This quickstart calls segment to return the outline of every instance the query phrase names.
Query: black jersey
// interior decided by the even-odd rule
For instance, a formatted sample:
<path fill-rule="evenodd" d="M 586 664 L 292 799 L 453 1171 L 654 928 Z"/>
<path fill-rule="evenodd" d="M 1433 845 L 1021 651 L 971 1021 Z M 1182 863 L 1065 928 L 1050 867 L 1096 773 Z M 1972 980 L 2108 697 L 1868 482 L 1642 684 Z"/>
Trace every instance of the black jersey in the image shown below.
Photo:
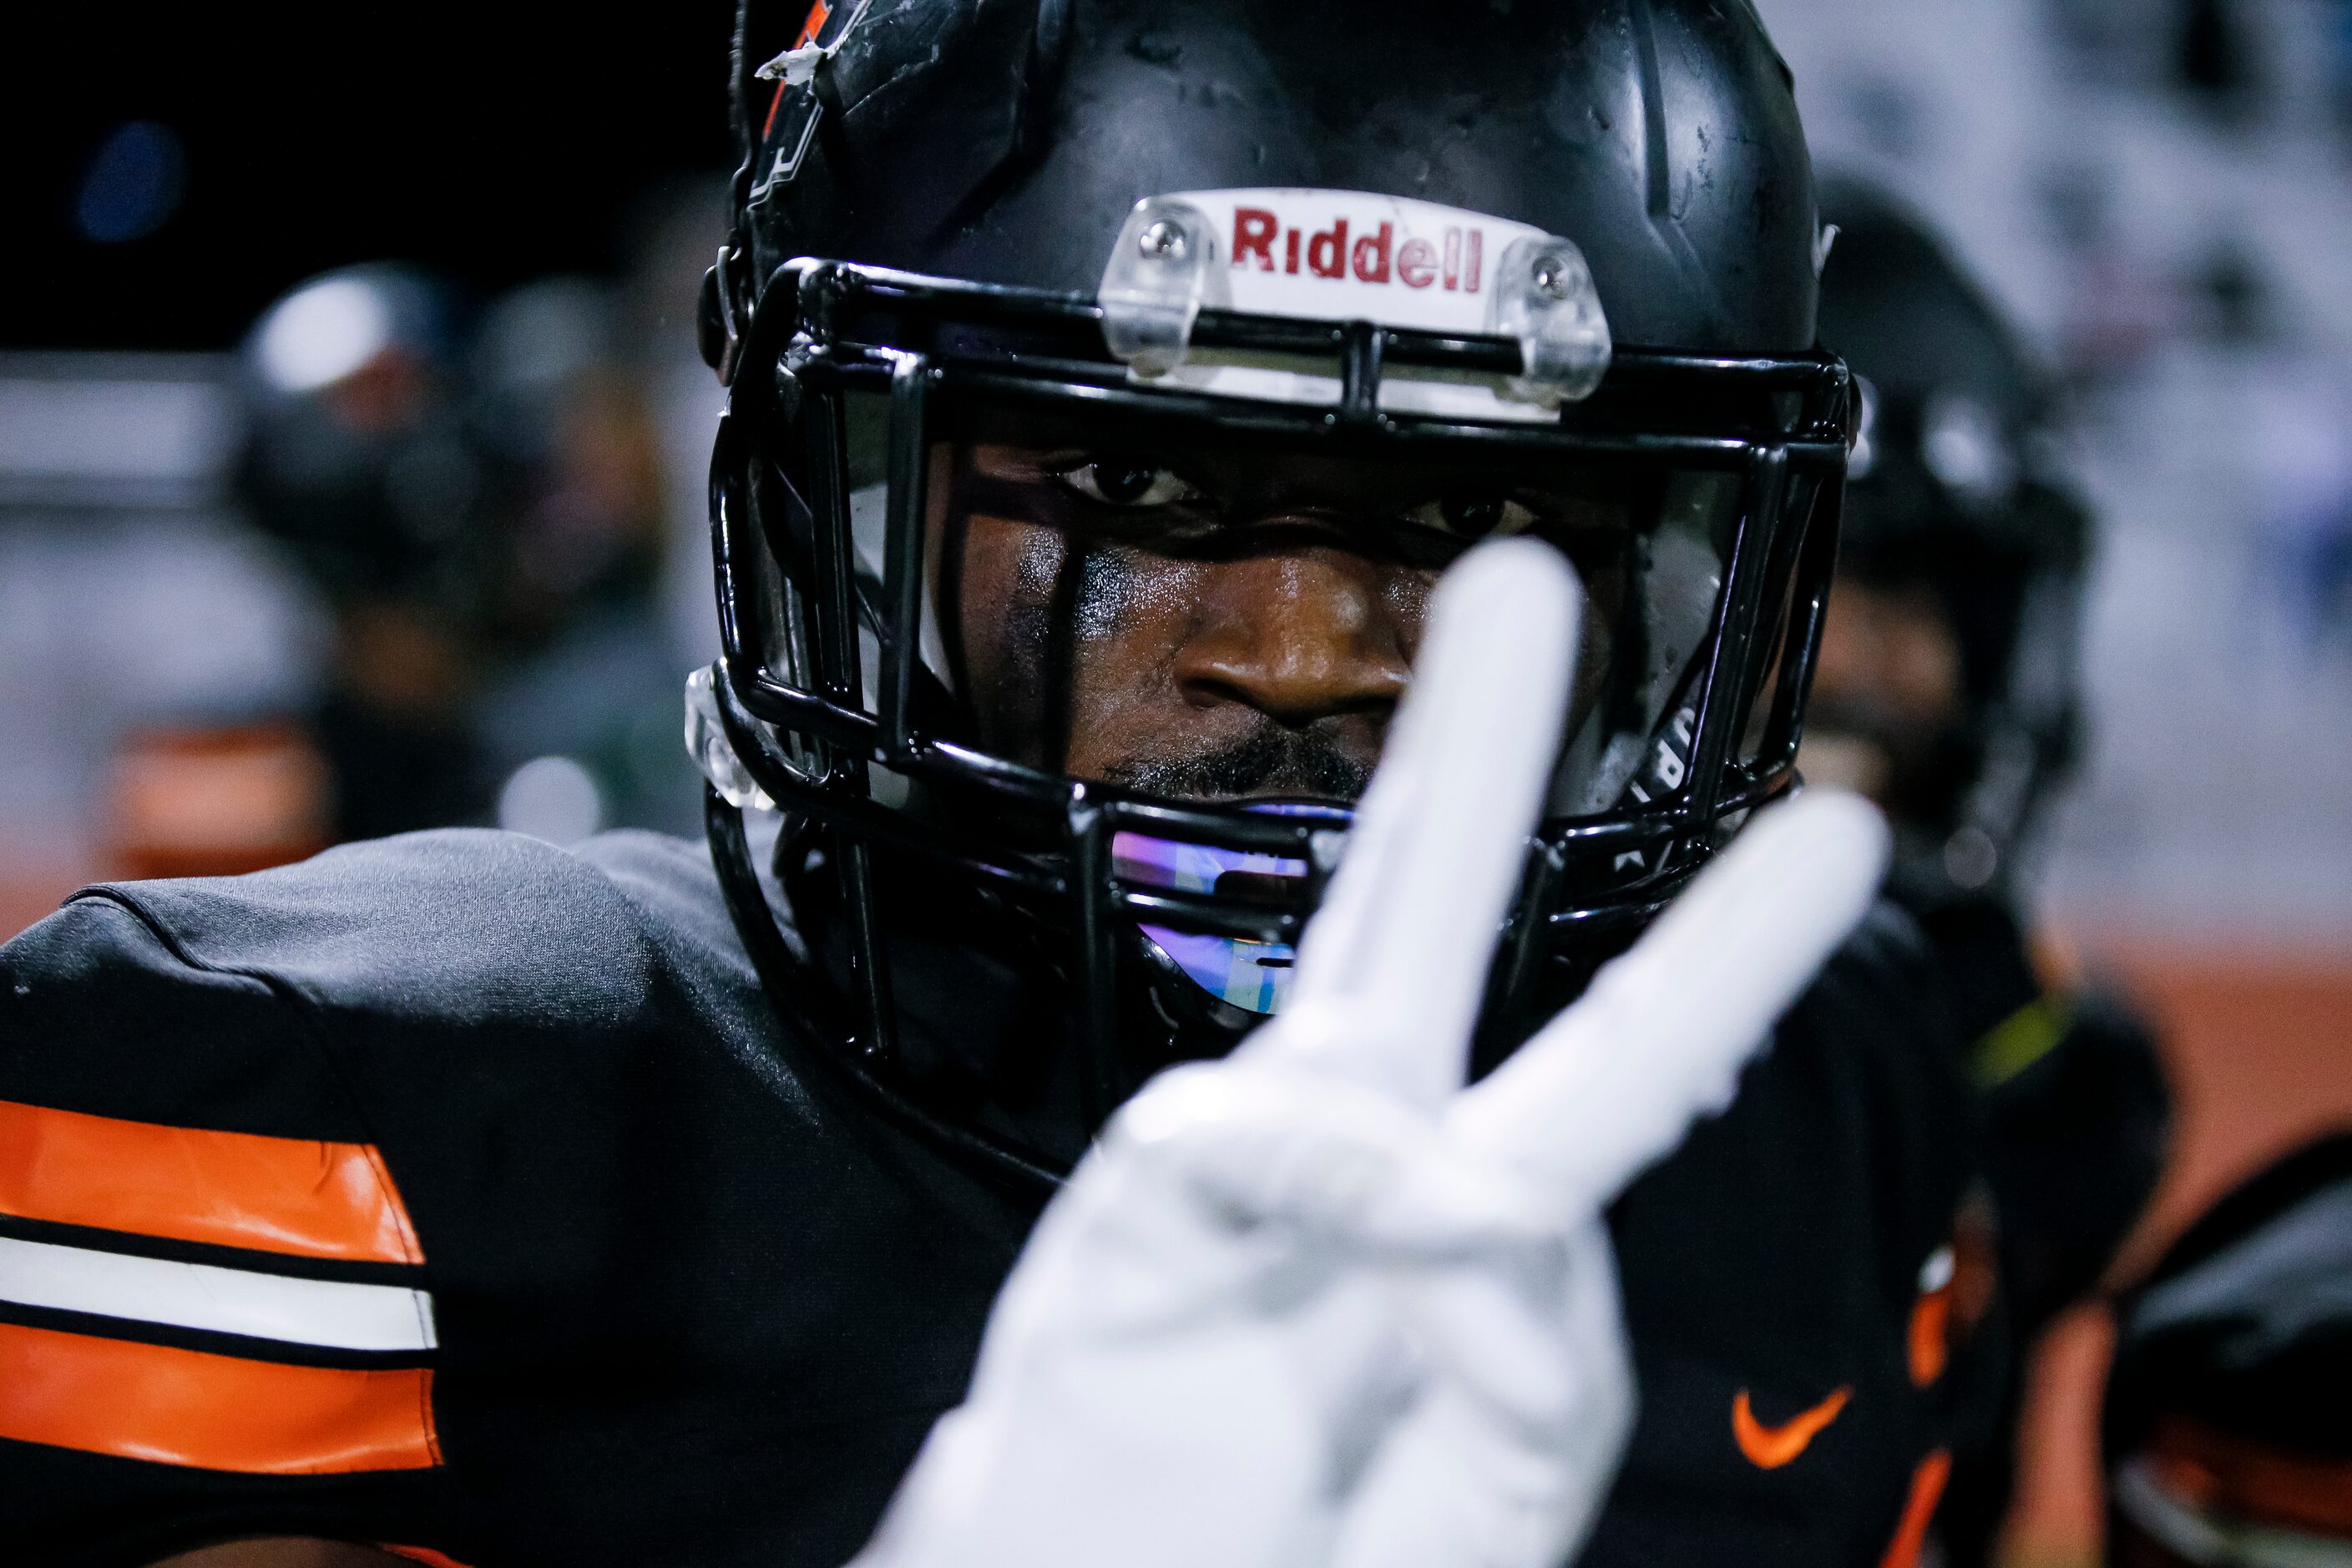
<path fill-rule="evenodd" d="M 1989 896 L 1920 900 L 1916 913 L 1966 1049 L 1961 1067 L 1977 1097 L 1978 1161 L 1996 1215 L 2002 1310 L 1990 1332 L 2006 1343 L 1986 1359 L 1981 1397 L 1958 1436 L 1956 1463 L 1938 1535 L 1947 1563 L 1963 1568 L 1995 1562 L 2017 1470 L 2017 1424 L 2024 1398 L 2023 1354 L 2062 1311 L 2090 1297 L 2150 1198 L 2161 1172 L 2170 1125 L 2169 1098 L 2154 1038 L 2124 1005 L 2105 993 L 2048 990 L 2036 974 L 2021 924 L 2008 905 Z"/>
<path fill-rule="evenodd" d="M 453 830 L 357 846 L 252 878 L 100 887 L 0 950 L 0 1562 L 131 1564 L 211 1542 L 272 1533 L 365 1542 L 470 1568 L 661 1563 L 834 1568 L 859 1548 L 931 1422 L 961 1396 L 990 1303 L 1035 1215 L 1035 1203 L 866 1111 L 754 979 L 700 845 L 633 833 L 564 851 L 509 835 Z M 1901 917 L 1879 913 L 1790 1014 L 1732 1109 L 1635 1186 L 1613 1215 L 1643 1399 L 1637 1434 L 1586 1563 L 1874 1563 L 1906 1560 L 1941 1486 L 1948 1401 L 1938 1264 L 1967 1177 L 1958 1082 Z"/>
<path fill-rule="evenodd" d="M 2003 1278 L 2022 1333 L 2036 1334 L 2060 1311 L 2089 1295 L 2143 1212 L 2161 1173 L 2171 1125 L 2169 1096 L 2155 1037 L 2119 998 L 2103 991 L 2050 989 L 2036 973 L 2021 925 L 2008 906 L 1989 897 L 1948 901 L 1916 911 L 1967 1048 L 1963 1069 L 1980 1098 L 1981 1165 L 2000 1207 Z"/>

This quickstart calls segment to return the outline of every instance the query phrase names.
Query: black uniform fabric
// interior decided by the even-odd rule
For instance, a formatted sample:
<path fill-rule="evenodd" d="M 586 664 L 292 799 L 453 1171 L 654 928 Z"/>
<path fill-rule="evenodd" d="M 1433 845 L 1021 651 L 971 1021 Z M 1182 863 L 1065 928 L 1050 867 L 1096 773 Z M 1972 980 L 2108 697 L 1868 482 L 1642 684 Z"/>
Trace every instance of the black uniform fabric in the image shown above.
<path fill-rule="evenodd" d="M 932 1420 L 961 1395 L 989 1306 L 1035 1213 L 1025 1200 L 862 1112 L 759 989 L 699 844 L 614 834 L 569 853 L 516 837 L 460 829 L 364 844 L 253 878 L 99 888 L 0 950 L 0 1100 L 129 1121 L 376 1145 L 414 1222 L 437 1327 L 431 1399 L 442 1462 L 431 1468 L 341 1475 L 247 1475 L 0 1439 L 0 1562 L 129 1564 L 222 1538 L 293 1533 L 426 1548 L 473 1568 L 660 1563 L 832 1568 L 858 1549 Z M 1924 1262 L 1946 1241 L 1968 1178 L 1960 1090 L 1913 932 L 1882 909 L 1795 1009 L 1731 1110 L 1637 1185 L 1614 1216 L 1643 1404 L 1624 1473 L 1586 1563 L 1875 1564 L 1897 1530 L 1922 1460 L 1948 1439 L 1953 1376 L 1916 1384 L 1906 1346 Z M 1734 1401 L 1775 1430 L 1845 1388 L 1851 1398 L 1799 1454 L 1768 1469 L 1741 1453 Z M 280 1347 L 1 1304 L 0 1321 L 262 1356 Z M 35 1221 L 0 1219 L 0 1236 L 58 1239 Z"/>
<path fill-rule="evenodd" d="M 1980 1094 L 1984 1169 L 2000 1216 L 2002 1284 L 2024 1334 L 2037 1334 L 2057 1313 L 2091 1292 L 2145 1207 L 2162 1173 L 2170 1131 L 2170 1096 L 2154 1037 L 2117 998 L 2099 991 L 2048 992 L 2035 974 L 2021 926 L 2007 907 L 1990 899 L 1970 899 L 1927 909 L 1919 915 L 1968 1054 L 1963 1068 Z"/>
<path fill-rule="evenodd" d="M 2015 914 L 1995 898 L 1928 900 L 1918 915 L 1965 1048 L 1962 1069 L 1975 1090 L 1980 1169 L 1996 1222 L 2000 1298 L 1977 1371 L 1981 1385 L 1961 1424 L 1949 1493 L 1937 1528 L 1946 1560 L 1958 1568 L 1993 1562 L 2013 1491 L 2025 1352 L 2062 1311 L 2090 1296 L 2144 1210 L 2162 1173 L 2170 1131 L 2169 1094 L 2154 1037 L 2118 1000 L 2099 992 L 2063 994 L 2043 990 Z"/>

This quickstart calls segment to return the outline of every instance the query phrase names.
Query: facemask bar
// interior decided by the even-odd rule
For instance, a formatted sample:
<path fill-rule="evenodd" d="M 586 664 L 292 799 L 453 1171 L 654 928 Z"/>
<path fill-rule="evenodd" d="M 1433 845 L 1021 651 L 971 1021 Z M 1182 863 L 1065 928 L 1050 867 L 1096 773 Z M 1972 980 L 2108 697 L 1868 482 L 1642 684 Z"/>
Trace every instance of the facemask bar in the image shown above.
<path fill-rule="evenodd" d="M 1498 1003 L 1530 992 L 1549 954 L 1583 927 L 1643 920 L 1673 895 L 1727 822 L 1787 788 L 1834 548 L 1835 502 L 1845 455 L 1847 373 L 1833 357 L 1713 358 L 1622 349 L 1600 395 L 1553 424 L 1473 425 L 1382 412 L 1380 376 L 1389 363 L 1507 377 L 1520 370 L 1517 342 L 1203 310 L 1192 337 L 1200 345 L 1339 362 L 1343 390 L 1337 409 L 1267 405 L 1134 384 L 1105 350 L 1093 300 L 801 259 L 778 269 L 752 316 L 713 457 L 711 503 L 723 651 L 709 688 L 713 716 L 743 768 L 782 809 L 827 829 L 844 885 L 854 992 L 846 1047 L 877 1082 L 895 1056 L 891 993 L 877 904 L 874 848 L 913 853 L 1021 907 L 1061 911 L 1096 1121 L 1127 1091 L 1117 1037 L 1120 945 L 1141 922 L 1268 943 L 1295 943 L 1344 847 L 1344 832 L 1325 821 L 1150 799 L 991 756 L 919 721 L 920 705 L 945 696 L 919 653 L 932 398 L 937 392 L 1125 408 L 1311 439 L 1333 432 L 1397 443 L 1492 444 L 1500 452 L 1727 470 L 1744 489 L 1713 637 L 1657 742 L 1676 782 L 1644 803 L 1542 825 L 1496 968 Z M 1303 864 L 1292 899 L 1240 900 L 1140 882 L 1115 874 L 1112 842 L 1122 831 Z M 851 529 L 844 398 L 854 388 L 889 395 L 888 487 L 882 571 L 861 573 Z M 876 800 L 873 769 L 990 802 L 1023 830 L 994 837 Z M 1780 672 L 1759 747 L 1744 762 L 1734 752 L 1775 654 Z M 739 921 L 776 928 L 764 899 L 740 871 L 726 879 Z M 1766 413 L 1675 429 L 1670 416 L 1712 399 Z M 764 604 L 759 563 L 765 549 L 782 569 L 782 605 Z M 858 654 L 861 632 L 879 645 L 870 708 Z M 1791 606 L 1785 621 L 1759 614 L 1768 592 Z M 1570 896 L 1600 866 L 1604 896 Z M 714 816 L 740 810 L 714 790 Z"/>

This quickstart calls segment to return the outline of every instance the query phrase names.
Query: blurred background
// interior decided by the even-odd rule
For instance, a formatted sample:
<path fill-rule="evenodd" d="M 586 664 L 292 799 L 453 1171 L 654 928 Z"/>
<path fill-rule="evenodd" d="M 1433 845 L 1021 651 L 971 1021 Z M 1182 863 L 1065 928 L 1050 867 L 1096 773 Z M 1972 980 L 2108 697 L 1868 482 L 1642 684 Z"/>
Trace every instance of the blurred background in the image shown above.
<path fill-rule="evenodd" d="M 2132 1274 L 2227 1185 L 2318 1129 L 2352 1124 L 2352 3 L 2321 0 L 1757 0 L 1792 68 L 1817 161 L 1879 179 L 1924 211 L 2062 381 L 2070 398 L 2074 468 L 2101 517 L 2082 653 L 2089 733 L 2079 775 L 2053 816 L 2032 879 L 2049 966 L 2089 972 L 2129 994 L 2160 1034 L 2177 1101 L 2172 1158 L 2162 1188 L 2116 1272 Z M 2045 1342 L 2035 1373 L 2008 1557 L 2037 1567 L 2092 1561 L 2101 1534 L 2093 1443 L 2109 1330 L 2098 1310 L 2084 1310 Z"/>
<path fill-rule="evenodd" d="M 693 830 L 699 799 L 677 735 L 683 672 L 706 658 L 710 613 L 700 490 L 719 390 L 693 348 L 692 308 L 721 219 L 728 0 L 668 5 L 656 25 L 585 26 L 576 11 L 425 2 L 393 21 L 262 5 L 219 16 L 140 3 L 49 16 L 50 45 L 0 58 L 12 286 L 0 293 L 0 931 L 14 931 L 91 876 L 230 870 L 307 853 L 330 841 L 444 822 L 495 822 L 563 841 L 621 824 Z"/>
<path fill-rule="evenodd" d="M 61 42 L 0 59 L 13 287 L 0 292 L 0 937 L 89 879 L 269 864 L 343 837 L 441 821 L 495 822 L 563 842 L 616 824 L 693 830 L 697 792 L 678 741 L 678 683 L 711 642 L 701 487 L 718 390 L 693 351 L 694 291 L 719 237 L 726 0 L 685 0 L 625 26 L 569 8 L 415 3 L 391 16 L 331 21 L 313 10 L 124 5 L 47 18 Z M 2161 1031 L 2179 1106 L 2175 1153 L 2153 1212 L 2118 1268 L 2128 1272 L 2233 1177 L 2315 1129 L 2352 1121 L 2352 0 L 1758 0 L 1791 65 L 1820 159 L 1887 184 L 1931 217 L 2066 388 L 2074 467 L 2103 519 L 2087 615 L 2088 752 L 2032 877 L 2048 966 L 2103 977 L 2133 997 Z M 2021 1564 L 2089 1563 L 2100 1539 L 2092 1424 L 2105 1329 L 2085 1310 L 2042 1349 L 2006 1557 Z"/>

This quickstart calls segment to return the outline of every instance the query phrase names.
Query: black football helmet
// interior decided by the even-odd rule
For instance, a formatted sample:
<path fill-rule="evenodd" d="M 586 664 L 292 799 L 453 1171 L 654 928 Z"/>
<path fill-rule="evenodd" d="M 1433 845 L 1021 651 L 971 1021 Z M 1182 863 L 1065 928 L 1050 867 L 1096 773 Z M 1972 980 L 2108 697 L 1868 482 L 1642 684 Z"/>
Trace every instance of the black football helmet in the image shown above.
<path fill-rule="evenodd" d="M 302 282 L 264 311 L 242 344 L 235 377 L 246 424 L 236 482 L 241 504 L 258 528 L 276 537 L 331 600 L 397 595 L 459 612 L 471 593 L 483 470 L 466 430 L 460 307 L 455 289 L 434 275 L 396 263 L 376 263 L 341 268 Z"/>
<path fill-rule="evenodd" d="M 1865 734 L 1891 761 L 1885 794 L 1898 839 L 1893 889 L 1916 908 L 2000 892 L 2035 815 L 2074 763 L 2081 727 L 2078 669 L 2081 594 L 2092 541 L 2091 513 L 2065 474 L 2054 390 L 1993 307 L 1923 220 L 1883 191 L 1858 180 L 1831 175 L 1822 181 L 1822 217 L 1838 230 L 1822 281 L 1821 339 L 1853 368 L 1863 414 L 1843 513 L 1841 572 L 1865 584 L 1927 595 L 1948 624 L 1958 651 L 1960 706 L 1950 721 L 1916 734 L 1885 715 L 1843 708 L 1826 691 L 1814 706 L 1813 729 Z"/>
<path fill-rule="evenodd" d="M 2117 1337 L 2100 1420 L 2113 1562 L 2137 1563 L 2340 1563 L 2352 1554 L 2352 1434 L 2344 1418 L 2344 1400 L 2352 1390 L 2352 1131 L 2337 1129 L 2312 1139 L 2239 1184 L 2198 1217 L 2116 1304 Z"/>
<path fill-rule="evenodd" d="M 1809 160 L 1786 69 L 1746 0 L 1532 0 L 1438 11 L 1397 0 L 746 0 L 736 37 L 734 225 L 704 288 L 703 348 L 730 389 L 710 479 L 723 657 L 691 683 L 688 739 L 708 779 L 712 845 L 743 937 L 768 980 L 877 1106 L 1012 1173 L 1050 1178 L 1118 1100 L 1167 1061 L 1223 1051 L 1277 1003 L 1294 943 L 1347 839 L 1348 798 L 1180 799 L 1010 758 L 982 743 L 953 584 L 957 529 L 996 476 L 971 456 L 993 444 L 1104 455 L 1025 501 L 1069 530 L 1074 560 L 1163 473 L 1311 468 L 1352 476 L 1347 522 L 1373 549 L 1438 565 L 1486 532 L 1526 531 L 1554 539 L 1587 579 L 1591 625 L 1559 776 L 1496 964 L 1480 1058 L 1496 1060 L 1672 896 L 1748 812 L 1789 786 L 1833 546 L 1852 401 L 1843 363 L 1814 346 L 1818 237 Z M 976 1037 L 997 1014 L 991 987 L 1040 975 L 1058 1018 L 1014 1053 L 936 1048 L 910 1021 L 947 962 L 973 964 L 975 979 L 927 1004 Z M 1045 630 L 1045 680 L 1067 682 L 1088 635 L 1075 609 Z M 1240 487 L 1191 503 L 1201 537 L 1249 521 Z M 774 805 L 784 825 L 768 868 L 752 850 L 742 808 Z"/>

